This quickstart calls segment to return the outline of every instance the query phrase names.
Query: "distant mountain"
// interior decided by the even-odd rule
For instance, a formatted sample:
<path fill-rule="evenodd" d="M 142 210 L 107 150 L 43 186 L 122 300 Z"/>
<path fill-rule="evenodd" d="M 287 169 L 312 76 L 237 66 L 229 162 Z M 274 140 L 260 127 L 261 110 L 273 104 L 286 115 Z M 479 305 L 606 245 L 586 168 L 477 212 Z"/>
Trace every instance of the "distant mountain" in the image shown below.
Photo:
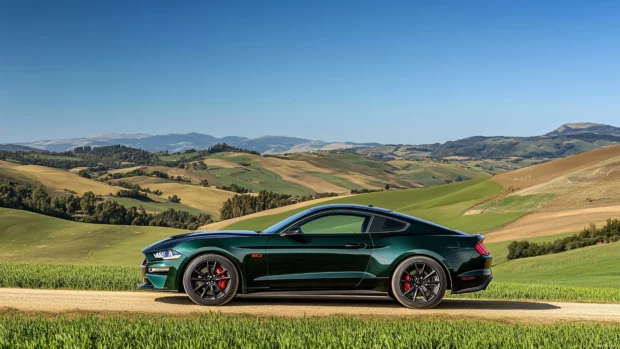
<path fill-rule="evenodd" d="M 11 144 L 0 144 L 0 150 L 7 151 L 35 151 L 39 149 L 37 149 L 21 145 Z"/>
<path fill-rule="evenodd" d="M 319 150 L 345 149 L 355 147 L 378 146 L 378 143 L 329 142 L 282 136 L 265 136 L 257 138 L 251 138 L 232 136 L 218 138 L 210 135 L 197 133 L 182 134 L 151 135 L 145 134 L 108 134 L 85 138 L 79 138 L 52 140 L 46 140 L 27 143 L 20 143 L 21 146 L 59 152 L 68 151 L 80 146 L 91 146 L 96 147 L 120 144 L 130 147 L 143 149 L 154 152 L 166 150 L 172 152 L 183 151 L 187 149 L 204 149 L 218 143 L 225 143 L 240 148 L 252 150 L 262 153 L 271 154 L 303 152 Z"/>
<path fill-rule="evenodd" d="M 579 123 L 568 123 L 561 126 L 557 129 L 551 132 L 546 134 L 546 136 L 571 135 L 587 133 L 601 134 L 604 135 L 620 136 L 620 128 L 608 125 L 601 124 L 588 122 L 583 122 Z"/>

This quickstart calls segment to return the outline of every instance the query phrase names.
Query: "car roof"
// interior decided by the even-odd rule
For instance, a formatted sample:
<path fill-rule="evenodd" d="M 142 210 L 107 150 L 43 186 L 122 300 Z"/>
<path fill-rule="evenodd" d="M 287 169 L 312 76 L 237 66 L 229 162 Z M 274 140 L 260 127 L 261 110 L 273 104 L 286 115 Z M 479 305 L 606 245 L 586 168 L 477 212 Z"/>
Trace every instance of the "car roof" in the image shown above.
<path fill-rule="evenodd" d="M 329 204 L 327 205 L 323 205 L 310 208 L 309 211 L 317 211 L 335 209 L 352 209 L 378 213 L 388 213 L 392 212 L 392 210 L 370 206 L 354 204 Z"/>
<path fill-rule="evenodd" d="M 443 229 L 451 230 L 452 231 L 456 231 L 441 225 L 422 219 L 408 215 L 388 209 L 371 206 L 362 205 L 354 204 L 327 204 L 329 205 L 314 206 L 306 211 L 313 212 L 326 210 L 347 209 L 352 209 L 362 211 L 369 213 L 376 213 L 385 214 L 394 218 L 408 220 L 412 222 L 416 222 L 434 226 Z"/>

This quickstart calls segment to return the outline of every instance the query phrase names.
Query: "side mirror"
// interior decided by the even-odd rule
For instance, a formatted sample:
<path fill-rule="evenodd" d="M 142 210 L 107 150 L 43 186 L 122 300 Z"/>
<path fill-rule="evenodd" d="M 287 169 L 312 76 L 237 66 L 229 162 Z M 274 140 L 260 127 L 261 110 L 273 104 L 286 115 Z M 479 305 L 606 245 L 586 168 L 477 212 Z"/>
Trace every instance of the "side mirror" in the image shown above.
<path fill-rule="evenodd" d="M 280 235 L 285 236 L 297 236 L 302 235 L 302 233 L 301 229 L 297 227 L 293 227 L 285 231 Z"/>

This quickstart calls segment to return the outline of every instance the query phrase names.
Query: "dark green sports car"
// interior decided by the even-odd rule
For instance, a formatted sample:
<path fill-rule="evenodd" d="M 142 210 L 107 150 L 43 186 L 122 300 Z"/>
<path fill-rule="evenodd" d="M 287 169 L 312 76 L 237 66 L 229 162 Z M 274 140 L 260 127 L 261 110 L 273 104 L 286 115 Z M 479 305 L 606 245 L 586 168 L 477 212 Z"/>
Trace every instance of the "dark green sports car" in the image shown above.
<path fill-rule="evenodd" d="M 327 205 L 312 208 L 297 214 L 263 231 L 224 231 L 193 233 L 173 236 L 149 246 L 142 251 L 146 258 L 141 268 L 143 283 L 138 289 L 184 292 L 196 303 L 204 305 L 223 305 L 239 294 L 280 291 L 289 293 L 302 291 L 325 294 L 386 294 L 410 308 L 428 308 L 438 305 L 447 289 L 456 294 L 484 290 L 492 280 L 491 269 L 492 257 L 483 244 L 484 236 L 466 234 L 390 210 L 358 205 Z"/>

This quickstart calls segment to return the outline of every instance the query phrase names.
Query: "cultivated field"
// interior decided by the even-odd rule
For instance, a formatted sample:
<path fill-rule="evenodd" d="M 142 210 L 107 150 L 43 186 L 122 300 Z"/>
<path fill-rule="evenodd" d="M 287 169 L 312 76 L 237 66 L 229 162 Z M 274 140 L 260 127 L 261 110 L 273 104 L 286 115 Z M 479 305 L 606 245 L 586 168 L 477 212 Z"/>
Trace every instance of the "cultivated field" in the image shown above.
<path fill-rule="evenodd" d="M 83 195 L 86 192 L 91 191 L 97 195 L 108 195 L 116 192 L 122 188 L 112 186 L 102 183 L 83 178 L 72 172 L 68 171 L 41 166 L 31 165 L 17 165 L 2 161 L 0 161 L 0 171 L 10 178 L 17 178 L 43 185 L 51 195 L 70 195 L 65 189 L 75 192 L 79 195 Z"/>

